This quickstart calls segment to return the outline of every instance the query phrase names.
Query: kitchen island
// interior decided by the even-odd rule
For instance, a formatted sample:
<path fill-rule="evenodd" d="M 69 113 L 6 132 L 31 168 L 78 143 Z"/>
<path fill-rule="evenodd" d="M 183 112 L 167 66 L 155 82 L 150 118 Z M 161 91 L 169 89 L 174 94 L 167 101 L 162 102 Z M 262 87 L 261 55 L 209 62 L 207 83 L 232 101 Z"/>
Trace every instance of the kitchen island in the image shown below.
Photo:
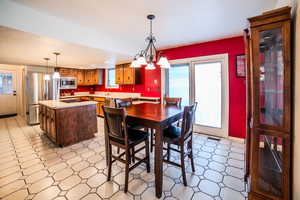
<path fill-rule="evenodd" d="M 53 142 L 61 147 L 71 145 L 87 139 L 93 138 L 95 133 L 97 132 L 97 125 L 96 106 L 97 102 L 93 101 L 68 101 L 50 100 L 45 101 L 39 101 L 40 108 L 40 112 L 39 116 L 40 120 L 40 127 L 45 133 L 49 138 Z"/>

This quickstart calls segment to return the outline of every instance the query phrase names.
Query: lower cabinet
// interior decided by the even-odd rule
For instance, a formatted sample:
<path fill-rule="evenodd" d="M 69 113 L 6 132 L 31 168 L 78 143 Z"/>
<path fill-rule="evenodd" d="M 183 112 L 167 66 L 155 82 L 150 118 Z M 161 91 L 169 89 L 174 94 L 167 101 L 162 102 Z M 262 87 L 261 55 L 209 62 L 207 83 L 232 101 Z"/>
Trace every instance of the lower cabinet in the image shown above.
<path fill-rule="evenodd" d="M 97 131 L 96 105 L 95 104 L 91 105 L 88 105 L 66 108 L 57 109 L 41 105 L 40 106 L 40 114 L 39 112 L 40 120 L 40 127 L 45 133 L 51 141 L 60 146 L 67 146 L 88 139 L 92 138 Z"/>

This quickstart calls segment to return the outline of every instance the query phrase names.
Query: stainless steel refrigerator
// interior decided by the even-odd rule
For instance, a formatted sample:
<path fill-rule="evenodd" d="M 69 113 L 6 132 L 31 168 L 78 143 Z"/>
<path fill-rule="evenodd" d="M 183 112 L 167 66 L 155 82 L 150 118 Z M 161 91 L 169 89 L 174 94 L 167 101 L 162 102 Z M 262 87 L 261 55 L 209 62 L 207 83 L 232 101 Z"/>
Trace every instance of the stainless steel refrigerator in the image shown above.
<path fill-rule="evenodd" d="M 50 80 L 45 80 L 45 75 L 44 73 L 34 72 L 27 72 L 26 79 L 26 85 L 27 107 L 26 105 L 27 122 L 30 126 L 31 125 L 39 124 L 39 101 L 46 100 L 58 100 L 59 98 L 59 90 L 60 80 L 58 79 L 54 79 L 50 76 Z"/>

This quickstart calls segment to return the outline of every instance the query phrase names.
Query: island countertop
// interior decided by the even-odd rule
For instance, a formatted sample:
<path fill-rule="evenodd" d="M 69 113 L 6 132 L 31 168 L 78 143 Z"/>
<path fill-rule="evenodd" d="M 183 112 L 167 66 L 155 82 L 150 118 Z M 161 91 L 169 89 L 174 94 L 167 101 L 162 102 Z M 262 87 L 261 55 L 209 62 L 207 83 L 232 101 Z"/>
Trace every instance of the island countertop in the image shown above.
<path fill-rule="evenodd" d="M 59 109 L 75 107 L 81 106 L 92 105 L 94 105 L 98 103 L 94 101 L 89 101 L 75 102 L 69 103 L 63 102 L 60 100 L 47 100 L 43 101 L 39 101 L 39 104 L 43 105 L 47 107 L 49 107 L 53 109 Z"/>

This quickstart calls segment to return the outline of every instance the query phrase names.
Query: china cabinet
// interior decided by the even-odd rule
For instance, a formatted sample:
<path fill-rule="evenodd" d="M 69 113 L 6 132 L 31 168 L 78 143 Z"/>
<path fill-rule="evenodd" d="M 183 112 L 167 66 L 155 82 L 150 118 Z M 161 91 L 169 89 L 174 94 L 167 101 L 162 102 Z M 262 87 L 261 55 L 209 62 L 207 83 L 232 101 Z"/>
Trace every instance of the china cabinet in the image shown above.
<path fill-rule="evenodd" d="M 291 93 L 291 34 L 290 30 L 291 26 L 291 8 L 285 7 L 271 11 L 266 12 L 259 16 L 249 18 L 250 28 L 245 33 L 247 64 L 247 119 L 247 123 L 246 168 L 245 180 L 248 181 L 249 200 L 287 200 L 291 199 L 291 172 L 291 149 L 292 141 L 291 120 L 291 108 L 292 104 Z"/>

